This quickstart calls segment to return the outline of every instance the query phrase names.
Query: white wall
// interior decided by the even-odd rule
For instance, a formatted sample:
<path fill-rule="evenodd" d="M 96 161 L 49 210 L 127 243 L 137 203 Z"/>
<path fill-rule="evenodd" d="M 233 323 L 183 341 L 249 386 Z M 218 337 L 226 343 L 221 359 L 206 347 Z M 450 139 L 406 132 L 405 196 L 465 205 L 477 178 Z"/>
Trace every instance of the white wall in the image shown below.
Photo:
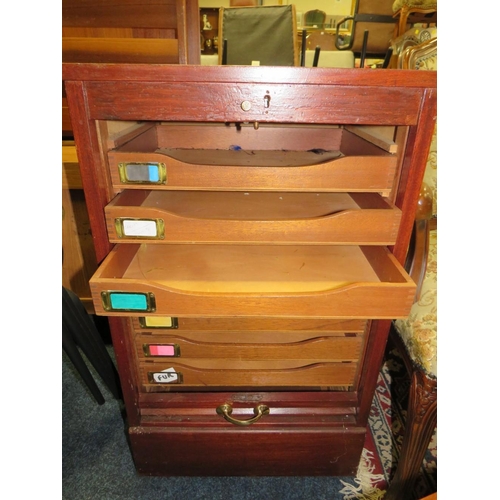
<path fill-rule="evenodd" d="M 351 12 L 351 5 L 354 0 L 282 0 L 282 2 L 275 0 L 263 0 L 263 5 L 291 4 L 295 4 L 296 8 L 296 12 L 300 12 L 304 13 L 309 10 L 318 9 L 325 11 L 329 15 L 349 15 Z M 199 7 L 229 7 L 229 0 L 199 0 Z"/>

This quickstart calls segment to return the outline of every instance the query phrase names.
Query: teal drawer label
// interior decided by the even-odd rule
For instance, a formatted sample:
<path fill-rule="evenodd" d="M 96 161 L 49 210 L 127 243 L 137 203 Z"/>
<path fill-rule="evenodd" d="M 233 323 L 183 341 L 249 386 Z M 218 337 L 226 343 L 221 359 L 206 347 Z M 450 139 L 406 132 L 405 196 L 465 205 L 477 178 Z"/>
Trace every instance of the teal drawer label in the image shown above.
<path fill-rule="evenodd" d="M 111 309 L 125 309 L 142 310 L 140 311 L 147 310 L 147 300 L 145 294 L 131 294 L 115 293 L 111 293 L 110 296 Z"/>
<path fill-rule="evenodd" d="M 101 292 L 101 295 L 103 306 L 106 311 L 146 311 L 151 312 L 156 310 L 154 294 L 150 293 L 117 292 L 111 291 Z"/>

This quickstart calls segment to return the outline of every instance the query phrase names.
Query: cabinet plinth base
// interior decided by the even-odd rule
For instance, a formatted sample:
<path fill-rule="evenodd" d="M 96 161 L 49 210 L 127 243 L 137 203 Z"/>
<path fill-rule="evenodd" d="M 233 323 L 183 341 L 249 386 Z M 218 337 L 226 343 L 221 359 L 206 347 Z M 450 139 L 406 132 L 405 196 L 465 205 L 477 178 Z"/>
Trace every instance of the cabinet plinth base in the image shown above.
<path fill-rule="evenodd" d="M 235 428 L 221 430 L 187 429 L 180 428 L 172 429 L 138 426 L 129 429 L 131 445 L 136 468 L 140 474 L 162 476 L 355 476 L 356 475 L 365 439 L 366 429 L 358 427 L 332 430 L 318 429 L 267 429 L 263 430 Z"/>

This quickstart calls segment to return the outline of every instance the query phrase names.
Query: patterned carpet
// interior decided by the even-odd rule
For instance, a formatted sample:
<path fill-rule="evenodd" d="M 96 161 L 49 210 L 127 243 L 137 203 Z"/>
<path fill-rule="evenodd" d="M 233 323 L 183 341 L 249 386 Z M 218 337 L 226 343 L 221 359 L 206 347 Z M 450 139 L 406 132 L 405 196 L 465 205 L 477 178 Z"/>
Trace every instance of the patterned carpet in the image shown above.
<path fill-rule="evenodd" d="M 345 494 L 344 500 L 375 500 L 382 499 L 397 464 L 404 434 L 404 425 L 406 421 L 406 412 L 408 393 L 410 380 L 397 349 L 391 349 L 386 354 L 386 358 L 378 379 L 378 383 L 369 418 L 369 429 L 364 448 L 363 458 L 357 478 L 349 482 L 341 492 Z M 423 498 L 437 490 L 437 432 L 435 431 L 426 454 L 415 485 L 415 500 Z"/>
<path fill-rule="evenodd" d="M 400 449 L 404 427 L 408 379 L 403 364 L 396 351 L 390 351 L 379 376 L 378 384 L 371 411 L 365 448 L 357 477 L 278 477 L 204 478 L 182 477 L 176 478 L 140 477 L 135 472 L 126 438 L 123 416 L 123 403 L 113 399 L 91 367 L 94 377 L 105 397 L 106 403 L 101 406 L 97 405 L 63 351 L 62 390 L 63 439 L 62 454 L 62 478 L 63 500 L 197 500 L 227 500 L 229 491 L 231 500 L 253 500 L 261 497 L 262 490 L 266 492 L 265 497 L 276 500 L 379 500 L 383 497 Z M 434 437 L 429 449 L 416 486 L 416 500 L 436 491 L 437 456 L 436 441 Z M 110 345 L 108 351 L 113 357 L 113 351 Z"/>

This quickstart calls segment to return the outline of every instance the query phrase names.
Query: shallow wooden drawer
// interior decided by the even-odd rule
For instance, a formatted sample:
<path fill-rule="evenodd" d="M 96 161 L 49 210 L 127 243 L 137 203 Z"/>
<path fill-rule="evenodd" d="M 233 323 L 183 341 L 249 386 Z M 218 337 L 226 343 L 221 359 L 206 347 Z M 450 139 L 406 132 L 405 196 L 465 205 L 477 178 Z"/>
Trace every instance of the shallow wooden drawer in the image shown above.
<path fill-rule="evenodd" d="M 400 210 L 376 193 L 293 193 L 271 192 L 215 192 L 127 190 L 117 196 L 105 209 L 109 239 L 113 242 L 125 242 L 129 241 L 159 243 L 171 242 L 226 243 L 255 243 L 370 244 L 387 245 L 394 244 L 397 236 L 401 214 Z"/>
<path fill-rule="evenodd" d="M 214 332 L 195 332 L 182 335 L 156 336 L 143 334 L 136 337 L 136 345 L 139 358 L 162 362 L 175 358 L 175 362 L 182 362 L 191 358 L 241 360 L 312 359 L 326 361 L 357 361 L 360 357 L 363 338 L 354 334 L 338 336 L 319 335 L 313 336 L 308 332 L 289 332 L 286 336 L 278 333 L 268 332 L 244 332 L 240 333 Z"/>
<path fill-rule="evenodd" d="M 340 191 L 389 192 L 392 188 L 397 162 L 397 154 L 388 152 L 343 128 L 332 126 L 288 126 L 283 125 L 263 126 L 256 130 L 249 126 L 244 126 L 239 129 L 221 124 L 157 124 L 150 127 L 136 137 L 108 152 L 108 160 L 113 187 L 118 190 L 129 188 L 143 189 L 260 190 L 293 191 Z"/>
<path fill-rule="evenodd" d="M 237 316 L 269 316 L 366 319 L 390 319 L 408 316 L 416 287 L 402 267 L 385 247 L 367 246 L 221 245 L 176 245 L 117 244 L 108 255 L 90 281 L 96 314 L 141 316 L 148 315 L 198 317 Z"/>
<path fill-rule="evenodd" d="M 176 359 L 166 363 L 142 362 L 139 367 L 143 385 L 154 390 L 173 390 L 187 388 L 212 387 L 321 387 L 336 386 L 348 387 L 354 385 L 357 363 L 314 362 L 310 360 L 278 360 L 268 361 L 221 360 L 215 359 L 211 360 L 199 359 L 180 360 Z"/>
<path fill-rule="evenodd" d="M 215 317 L 209 318 L 154 316 L 131 317 L 133 329 L 139 334 L 146 333 L 152 336 L 170 334 L 182 334 L 186 332 L 192 335 L 199 333 L 204 336 L 207 331 L 213 334 L 221 333 L 226 337 L 232 335 L 237 335 L 241 332 L 263 332 L 263 338 L 269 337 L 271 331 L 274 335 L 278 334 L 287 336 L 296 332 L 303 333 L 310 332 L 311 336 L 320 332 L 331 335 L 362 334 L 367 327 L 367 321 L 354 319 L 337 319 L 297 318 L 261 317 L 229 317 L 225 318 Z"/>

